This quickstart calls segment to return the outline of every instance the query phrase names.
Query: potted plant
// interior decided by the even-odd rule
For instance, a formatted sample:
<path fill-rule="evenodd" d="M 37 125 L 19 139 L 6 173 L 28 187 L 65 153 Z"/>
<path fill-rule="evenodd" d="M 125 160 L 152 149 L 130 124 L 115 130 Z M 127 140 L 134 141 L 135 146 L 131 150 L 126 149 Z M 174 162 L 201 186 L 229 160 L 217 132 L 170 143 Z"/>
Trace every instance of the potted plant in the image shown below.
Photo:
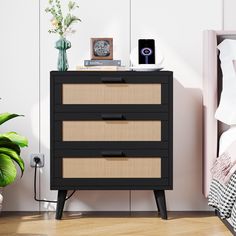
<path fill-rule="evenodd" d="M 17 170 L 15 165 L 16 163 L 19 167 L 21 171 L 21 176 L 23 175 L 24 171 L 24 162 L 20 155 L 21 149 L 22 148 L 28 146 L 28 141 L 25 137 L 20 135 L 15 132 L 6 132 L 8 133 L 4 133 L 0 134 L 0 209 L 1 211 L 3 197 L 2 196 L 2 188 L 14 182 L 16 178 L 17 174 Z M 1 125 L 7 121 L 16 117 L 18 117 L 21 115 L 7 113 L 3 113 L 1 114 L 0 115 L 0 125 Z"/>
<path fill-rule="evenodd" d="M 72 25 L 80 21 L 81 21 L 78 17 L 73 14 L 73 11 L 78 8 L 79 8 L 78 4 L 74 1 L 69 1 L 68 4 L 68 12 L 64 15 L 62 11 L 61 1 L 59 0 L 49 0 L 49 5 L 50 6 L 45 9 L 46 12 L 51 14 L 52 15 L 51 24 L 52 22 L 52 27 L 49 31 L 49 33 L 53 33 L 58 34 L 60 38 L 56 43 L 55 47 L 59 50 L 58 63 L 57 62 L 58 71 L 67 71 L 69 67 L 68 63 L 67 58 L 66 50 L 70 48 L 71 47 L 71 43 L 66 39 L 66 36 L 70 33 L 74 33 L 75 31 L 76 30 L 72 30 Z"/>

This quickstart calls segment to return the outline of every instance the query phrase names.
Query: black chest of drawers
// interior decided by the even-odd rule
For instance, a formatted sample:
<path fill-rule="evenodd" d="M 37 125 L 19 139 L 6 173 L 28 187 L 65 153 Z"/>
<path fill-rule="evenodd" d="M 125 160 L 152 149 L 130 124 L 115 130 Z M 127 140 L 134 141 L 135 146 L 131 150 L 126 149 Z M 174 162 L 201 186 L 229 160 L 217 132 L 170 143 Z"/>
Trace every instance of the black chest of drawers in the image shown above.
<path fill-rule="evenodd" d="M 51 123 L 51 190 L 58 190 L 58 198 L 56 218 L 61 220 L 66 195 L 68 190 L 126 190 L 153 190 L 158 208 L 163 219 L 167 218 L 165 195 L 164 190 L 172 190 L 173 173 L 173 73 L 168 71 L 150 72 L 115 71 L 111 72 L 87 72 L 69 71 L 67 72 L 51 72 L 51 101 L 50 105 Z"/>

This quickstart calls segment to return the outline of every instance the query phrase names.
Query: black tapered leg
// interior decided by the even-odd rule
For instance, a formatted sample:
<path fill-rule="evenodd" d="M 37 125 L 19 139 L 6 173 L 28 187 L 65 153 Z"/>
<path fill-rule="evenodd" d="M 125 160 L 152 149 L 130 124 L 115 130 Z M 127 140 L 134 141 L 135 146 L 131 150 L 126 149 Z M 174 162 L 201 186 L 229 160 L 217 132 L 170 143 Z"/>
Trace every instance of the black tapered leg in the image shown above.
<path fill-rule="evenodd" d="M 67 190 L 58 190 L 57 206 L 56 211 L 56 217 L 54 217 L 58 220 L 61 220 L 64 206 L 67 193 Z"/>
<path fill-rule="evenodd" d="M 161 217 L 162 219 L 166 219 L 168 218 L 167 215 L 166 203 L 165 194 L 164 190 L 154 190 L 154 193 L 156 201 L 157 206 L 160 212 Z"/>
<path fill-rule="evenodd" d="M 160 208 L 159 205 L 155 192 L 154 193 L 155 199 L 157 207 L 158 214 L 160 212 Z"/>

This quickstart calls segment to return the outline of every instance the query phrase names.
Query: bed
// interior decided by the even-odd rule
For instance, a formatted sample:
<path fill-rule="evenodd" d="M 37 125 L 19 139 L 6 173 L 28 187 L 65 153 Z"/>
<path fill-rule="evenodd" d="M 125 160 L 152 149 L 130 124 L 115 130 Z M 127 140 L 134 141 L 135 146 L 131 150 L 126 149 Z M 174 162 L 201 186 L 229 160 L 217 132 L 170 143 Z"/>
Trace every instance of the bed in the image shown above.
<path fill-rule="evenodd" d="M 226 39 L 232 39 L 236 40 L 236 31 L 218 31 L 208 30 L 204 31 L 203 40 L 204 43 L 203 48 L 203 115 L 204 122 L 203 143 L 203 193 L 209 200 L 209 205 L 213 206 L 216 210 L 216 213 L 230 230 L 234 235 L 236 230 L 236 174 L 233 174 L 227 184 L 223 185 L 212 177 L 212 168 L 219 154 L 220 140 L 222 133 L 229 129 L 229 126 L 221 122 L 216 120 L 215 115 L 216 110 L 219 104 L 220 95 L 222 90 L 222 71 L 220 66 L 219 55 L 217 46 Z"/>

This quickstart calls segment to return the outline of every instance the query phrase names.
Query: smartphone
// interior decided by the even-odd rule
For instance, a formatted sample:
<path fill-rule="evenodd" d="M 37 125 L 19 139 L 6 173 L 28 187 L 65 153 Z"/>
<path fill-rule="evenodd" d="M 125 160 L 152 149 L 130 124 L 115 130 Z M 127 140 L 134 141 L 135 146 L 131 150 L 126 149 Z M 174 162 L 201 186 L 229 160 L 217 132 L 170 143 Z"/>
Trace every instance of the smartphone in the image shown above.
<path fill-rule="evenodd" d="M 139 64 L 155 64 L 155 40 L 153 39 L 140 39 L 138 40 L 139 54 Z"/>

